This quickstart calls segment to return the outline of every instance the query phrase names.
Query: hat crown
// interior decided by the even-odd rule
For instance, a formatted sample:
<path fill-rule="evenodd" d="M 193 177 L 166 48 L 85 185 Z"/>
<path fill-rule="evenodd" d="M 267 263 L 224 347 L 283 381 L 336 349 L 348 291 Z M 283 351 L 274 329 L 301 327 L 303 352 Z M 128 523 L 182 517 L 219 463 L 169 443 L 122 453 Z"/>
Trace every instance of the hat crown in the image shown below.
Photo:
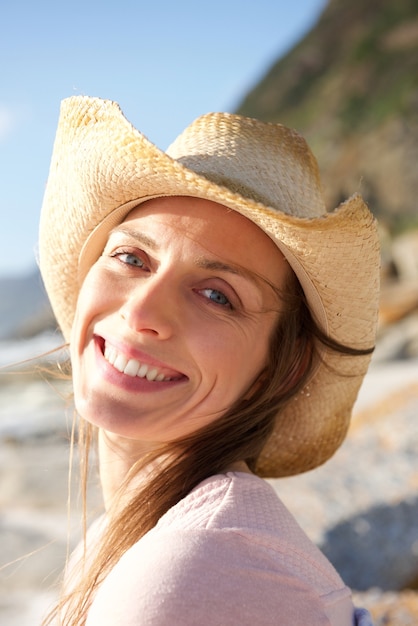
<path fill-rule="evenodd" d="M 209 113 L 198 118 L 168 147 L 167 154 L 178 162 L 215 183 L 226 187 L 231 191 L 263 205 L 296 217 L 319 217 L 326 212 L 321 186 L 318 165 L 305 140 L 295 131 L 278 124 L 272 124 L 249 118 L 225 113 Z"/>

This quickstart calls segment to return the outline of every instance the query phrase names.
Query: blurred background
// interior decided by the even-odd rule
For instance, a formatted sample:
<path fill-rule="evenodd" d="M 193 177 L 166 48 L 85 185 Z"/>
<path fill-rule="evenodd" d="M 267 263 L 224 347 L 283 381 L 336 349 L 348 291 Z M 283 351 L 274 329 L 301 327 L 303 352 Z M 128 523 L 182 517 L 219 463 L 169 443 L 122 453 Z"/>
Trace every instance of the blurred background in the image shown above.
<path fill-rule="evenodd" d="M 328 208 L 332 209 L 354 192 L 361 193 L 378 219 L 382 246 L 382 289 L 377 350 L 357 402 L 349 435 L 341 450 L 325 466 L 301 476 L 272 482 L 311 538 L 320 546 L 355 592 L 356 602 L 370 609 L 377 624 L 404 626 L 418 623 L 418 13 L 418 0 L 258 0 L 215 0 L 202 6 L 187 0 L 121 1 L 117 3 L 75 0 L 71 3 L 48 0 L 20 0 L 2 5 L 0 24 L 0 214 L 0 509 L 0 623 L 9 626 L 35 625 L 55 594 L 54 583 L 65 561 L 68 525 L 77 526 L 78 506 L 67 521 L 67 459 L 71 411 L 67 386 L 35 371 L 34 363 L 11 365 L 61 345 L 36 267 L 36 248 L 38 221 L 61 100 L 72 95 L 83 94 L 116 100 L 129 120 L 163 150 L 196 117 L 208 111 L 230 111 L 294 127 L 306 137 L 319 161 Z M 101 510 L 94 475 L 91 499 L 93 510 Z"/>

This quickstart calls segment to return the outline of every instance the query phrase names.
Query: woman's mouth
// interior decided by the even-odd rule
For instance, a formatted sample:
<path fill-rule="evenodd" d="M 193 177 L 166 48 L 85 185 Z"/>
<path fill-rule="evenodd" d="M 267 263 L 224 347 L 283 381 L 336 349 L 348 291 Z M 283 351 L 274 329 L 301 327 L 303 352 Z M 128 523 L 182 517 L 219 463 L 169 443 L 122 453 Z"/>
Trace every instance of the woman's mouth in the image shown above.
<path fill-rule="evenodd" d="M 112 345 L 105 343 L 103 351 L 104 358 L 118 371 L 133 378 L 136 377 L 150 381 L 163 382 L 182 379 L 184 375 L 177 373 L 164 371 L 164 368 L 159 368 L 130 357 L 119 351 Z"/>

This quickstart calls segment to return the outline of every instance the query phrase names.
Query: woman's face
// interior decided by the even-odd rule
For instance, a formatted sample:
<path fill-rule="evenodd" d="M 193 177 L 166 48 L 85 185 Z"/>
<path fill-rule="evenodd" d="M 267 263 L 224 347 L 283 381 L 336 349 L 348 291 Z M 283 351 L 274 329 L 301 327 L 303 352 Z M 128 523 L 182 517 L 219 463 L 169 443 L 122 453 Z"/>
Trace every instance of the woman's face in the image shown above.
<path fill-rule="evenodd" d="M 239 398 L 250 391 L 266 364 L 269 340 L 278 319 L 281 304 L 266 280 L 280 288 L 285 282 L 289 271 L 287 263 L 273 242 L 252 222 L 219 204 L 191 197 L 166 197 L 148 201 L 132 211 L 123 223 L 111 232 L 102 255 L 89 272 L 80 291 L 71 341 L 71 352 L 76 407 L 82 417 L 109 432 L 150 446 L 182 437 L 218 418 Z"/>

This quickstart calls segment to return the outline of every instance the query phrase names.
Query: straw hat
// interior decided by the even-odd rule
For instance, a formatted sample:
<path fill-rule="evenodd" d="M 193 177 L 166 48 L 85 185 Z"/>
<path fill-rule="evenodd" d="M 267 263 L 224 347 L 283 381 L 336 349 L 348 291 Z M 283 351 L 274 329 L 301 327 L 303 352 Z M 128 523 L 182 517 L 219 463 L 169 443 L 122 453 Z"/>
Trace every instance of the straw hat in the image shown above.
<path fill-rule="evenodd" d="M 65 337 L 69 337 L 80 285 L 89 269 L 102 252 L 109 231 L 124 219 L 132 208 L 148 198 L 174 195 L 193 196 L 218 202 L 244 215 L 268 234 L 287 258 L 302 285 L 312 312 L 320 326 L 335 339 L 354 348 L 365 349 L 374 345 L 378 309 L 379 247 L 375 221 L 359 194 L 355 195 L 329 214 L 325 209 L 316 161 L 303 138 L 280 124 L 269 124 L 232 114 L 212 113 L 200 117 L 179 136 L 165 154 L 128 122 L 115 102 L 81 96 L 63 100 L 41 217 L 39 250 L 41 271 L 54 312 Z M 259 460 L 258 473 L 263 476 L 283 476 L 306 471 L 326 461 L 340 445 L 347 431 L 352 408 L 370 360 L 369 356 L 348 356 L 328 352 L 307 386 L 278 417 L 276 427 Z"/>

